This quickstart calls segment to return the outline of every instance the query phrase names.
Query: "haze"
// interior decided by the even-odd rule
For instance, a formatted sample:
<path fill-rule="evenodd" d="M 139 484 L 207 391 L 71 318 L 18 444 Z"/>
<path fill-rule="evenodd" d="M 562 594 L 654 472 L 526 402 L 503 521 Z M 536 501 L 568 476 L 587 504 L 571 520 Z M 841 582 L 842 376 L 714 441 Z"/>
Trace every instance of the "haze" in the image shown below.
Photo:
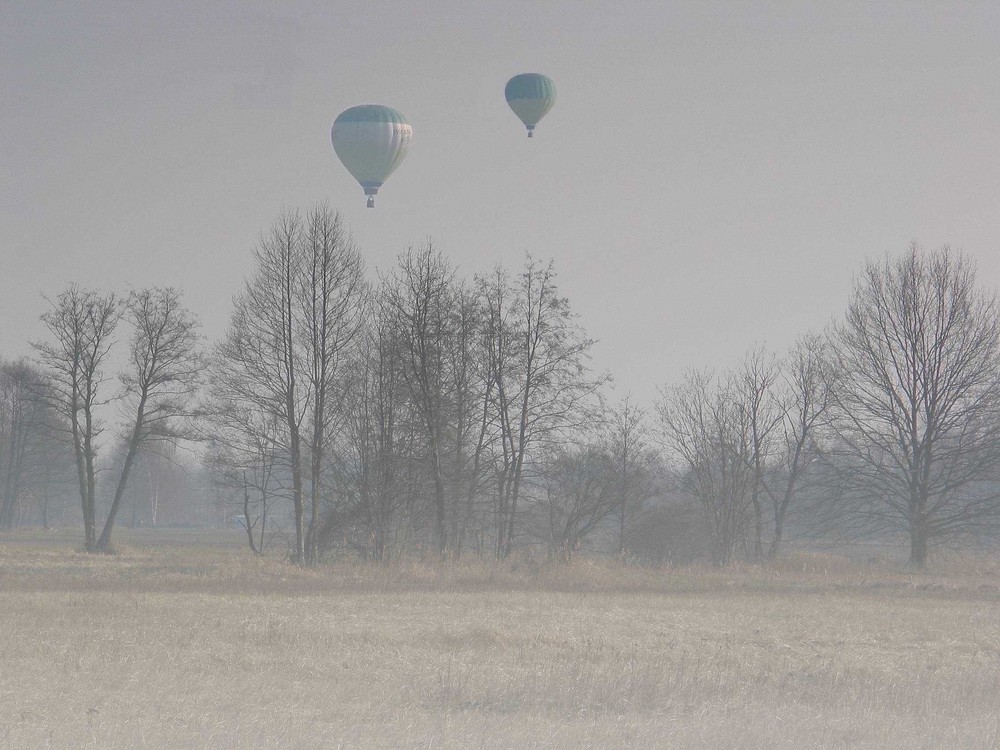
<path fill-rule="evenodd" d="M 0 1 L 0 747 L 65 748 L 665 748 L 1000 748 L 1000 121 L 1000 2 L 604 2 L 60 2 Z M 375 211 L 333 152 L 330 129 L 337 114 L 362 103 L 397 108 L 414 128 L 409 156 L 379 191 Z M 518 72 L 548 74 L 559 94 L 531 141 L 505 101 L 505 83 Z M 338 151 L 370 189 L 379 179 L 356 148 L 373 117 L 401 143 L 409 134 L 395 111 L 366 107 L 338 120 Z"/>
<path fill-rule="evenodd" d="M 852 277 L 865 257 L 900 252 L 914 239 L 929 248 L 949 243 L 977 258 L 983 285 L 999 282 L 1000 183 L 1000 7 L 992 3 L 845 3 L 819 11 L 804 4 L 530 2 L 516 4 L 342 2 L 265 4 L 6 3 L 0 9 L 1 175 L 0 352 L 28 355 L 45 302 L 72 281 L 107 290 L 166 283 L 181 288 L 212 340 L 221 333 L 259 232 L 283 209 L 327 201 L 344 215 L 371 269 L 388 268 L 399 252 L 430 237 L 470 275 L 502 263 L 516 268 L 526 253 L 555 260 L 561 284 L 590 334 L 599 339 L 594 364 L 644 401 L 691 366 L 726 367 L 755 342 L 779 350 L 844 310 Z M 414 146 L 372 210 L 329 146 L 329 126 L 339 111 L 369 101 L 401 109 L 415 128 Z M 530 142 L 503 100 L 503 85 L 513 73 L 543 71 L 557 82 L 559 99 Z"/>

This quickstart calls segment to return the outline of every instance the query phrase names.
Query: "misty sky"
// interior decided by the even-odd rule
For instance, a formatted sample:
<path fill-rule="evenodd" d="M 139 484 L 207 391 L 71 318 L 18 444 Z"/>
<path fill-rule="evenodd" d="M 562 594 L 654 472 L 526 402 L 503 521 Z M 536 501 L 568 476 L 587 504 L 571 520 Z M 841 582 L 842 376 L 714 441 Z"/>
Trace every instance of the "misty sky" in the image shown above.
<path fill-rule="evenodd" d="M 259 233 L 283 209 L 327 201 L 343 214 L 373 269 L 387 269 L 401 250 L 431 238 L 470 276 L 498 263 L 519 266 L 526 252 L 556 261 L 561 287 L 598 343 L 593 363 L 645 402 L 690 366 L 728 367 L 756 342 L 782 351 L 802 332 L 820 327 L 845 307 L 852 278 L 864 258 L 904 250 L 912 239 L 932 248 L 947 242 L 977 258 L 981 281 L 996 287 L 1000 275 L 1000 3 L 825 3 L 808 3 L 508 2 L 58 3 L 0 1 L 0 356 L 27 355 L 46 302 L 71 281 L 111 291 L 156 284 L 180 286 L 211 340 L 221 333 Z M 328 129 L 337 113 L 359 103 L 382 103 L 403 111 L 415 130 L 410 155 L 381 192 L 374 212 L 332 151 Z M 543 72 L 557 83 L 558 101 L 530 141 L 502 97 L 505 81 L 518 72 Z"/>

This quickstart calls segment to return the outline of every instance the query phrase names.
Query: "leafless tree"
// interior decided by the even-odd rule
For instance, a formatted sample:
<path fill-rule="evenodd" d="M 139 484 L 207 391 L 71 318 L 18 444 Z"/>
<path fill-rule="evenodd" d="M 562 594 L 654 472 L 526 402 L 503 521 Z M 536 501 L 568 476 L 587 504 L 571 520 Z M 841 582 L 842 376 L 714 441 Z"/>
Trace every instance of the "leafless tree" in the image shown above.
<path fill-rule="evenodd" d="M 295 531 L 292 557 L 301 564 L 318 560 L 321 505 L 329 490 L 327 478 L 331 471 L 329 447 L 333 433 L 341 427 L 346 386 L 343 363 L 362 324 L 367 290 L 362 259 L 339 216 L 324 204 L 309 211 L 304 222 L 297 212 L 285 212 L 263 236 L 255 254 L 255 272 L 236 299 L 229 328 L 214 357 L 211 412 L 225 421 L 224 410 L 249 415 L 242 421 L 252 429 L 279 420 L 282 428 L 273 438 L 274 455 L 288 466 Z"/>
<path fill-rule="evenodd" d="M 868 263 L 856 281 L 847 314 L 832 333 L 833 360 L 838 374 L 834 391 L 836 448 L 842 469 L 841 479 L 866 508 L 872 521 L 889 523 L 909 534 L 911 564 L 924 566 L 932 542 L 968 530 L 998 513 L 997 495 L 985 482 L 1000 464 L 1000 315 L 995 294 L 978 287 L 973 261 L 946 248 L 925 254 L 915 243 L 904 256 Z"/>
<path fill-rule="evenodd" d="M 50 381 L 48 393 L 68 424 L 76 460 L 78 484 L 83 513 L 86 550 L 95 552 L 97 545 L 96 520 L 96 441 L 102 430 L 95 411 L 102 403 L 102 387 L 106 381 L 102 365 L 113 343 L 113 335 L 121 315 L 121 304 L 114 294 L 104 295 L 72 285 L 50 303 L 50 309 L 41 316 L 52 340 L 33 343 L 34 347 Z"/>
<path fill-rule="evenodd" d="M 303 224 L 298 213 L 285 212 L 262 237 L 255 253 L 255 273 L 246 281 L 243 291 L 236 297 L 229 327 L 215 354 L 213 372 L 217 393 L 223 394 L 224 399 L 244 406 L 252 411 L 281 420 L 282 430 L 276 438 L 280 454 L 286 457 L 290 476 L 294 523 L 293 560 L 305 562 L 305 533 L 302 458 L 302 426 L 310 409 L 311 391 L 308 377 L 304 374 L 297 327 Z"/>
<path fill-rule="evenodd" d="M 273 415 L 250 410 L 243 405 L 222 399 L 212 399 L 213 411 L 206 415 L 210 435 L 204 461 L 216 486 L 238 509 L 251 551 L 257 556 L 264 556 L 273 532 L 273 506 L 277 500 L 284 498 L 281 471 L 281 459 L 277 445 L 277 437 L 282 429 L 282 422 Z"/>
<path fill-rule="evenodd" d="M 448 377 L 448 351 L 451 343 L 453 319 L 451 313 L 455 272 L 443 254 L 429 243 L 418 250 L 410 250 L 400 256 L 396 271 L 382 288 L 386 295 L 386 306 L 393 311 L 396 325 L 401 334 L 398 340 L 403 347 L 404 363 L 401 373 L 409 388 L 410 398 L 420 419 L 426 448 L 427 461 L 434 488 L 433 504 L 436 540 L 442 557 L 451 549 L 448 536 L 447 462 L 445 442 L 449 408 Z"/>
<path fill-rule="evenodd" d="M 48 436 L 45 430 L 45 404 L 42 399 L 43 376 L 27 362 L 22 360 L 17 362 L 0 362 L 0 528 L 8 530 L 12 527 L 21 498 L 28 486 L 33 469 L 40 468 L 34 460 L 36 454 L 44 447 L 42 443 Z"/>
<path fill-rule="evenodd" d="M 542 471 L 540 497 L 537 503 L 541 510 L 551 553 L 568 562 L 581 545 L 585 537 L 610 515 L 619 501 L 619 485 L 618 468 L 612 456 L 601 446 L 585 446 L 578 448 L 561 446 L 547 462 Z"/>
<path fill-rule="evenodd" d="M 461 555 L 475 512 L 475 502 L 485 485 L 488 465 L 487 450 L 491 437 L 490 403 L 495 385 L 487 365 L 486 344 L 483 334 L 484 310 L 473 288 L 461 282 L 453 288 L 451 312 L 451 340 L 448 348 L 447 389 L 450 394 L 451 418 L 448 431 L 450 491 L 451 553 L 456 560 Z"/>
<path fill-rule="evenodd" d="M 655 458 L 651 449 L 645 412 L 627 395 L 617 407 L 610 412 L 607 439 L 607 448 L 612 458 L 616 474 L 616 497 L 613 512 L 617 525 L 617 554 L 623 559 L 627 556 L 630 548 L 629 539 L 643 517 L 646 501 L 655 493 L 654 468 Z"/>
<path fill-rule="evenodd" d="M 106 522 L 96 545 L 98 551 L 108 551 L 117 514 L 120 508 L 134 460 L 141 447 L 154 440 L 176 440 L 185 437 L 184 420 L 193 416 L 192 403 L 199 384 L 204 362 L 198 347 L 197 319 L 182 305 L 180 293 L 173 288 L 153 288 L 131 293 L 124 313 L 133 330 L 128 361 L 121 375 L 124 408 L 131 416 L 125 439 L 125 455 Z"/>
<path fill-rule="evenodd" d="M 344 228 L 341 217 L 324 204 L 309 211 L 302 243 L 302 257 L 297 291 L 302 330 L 304 369 L 311 390 L 310 483 L 310 516 L 305 542 L 305 554 L 308 561 L 315 562 L 319 553 L 318 534 L 321 516 L 320 501 L 323 494 L 323 472 L 327 449 L 326 439 L 341 411 L 340 406 L 345 394 L 341 365 L 362 324 L 366 287 L 363 262 L 357 247 Z"/>
<path fill-rule="evenodd" d="M 63 496 L 65 486 L 74 482 L 74 458 L 68 438 L 69 433 L 54 405 L 44 372 L 24 358 L 14 362 L 0 361 L 0 528 L 9 529 L 33 510 L 37 511 L 42 526 L 47 529 L 53 513 L 52 501 Z"/>
<path fill-rule="evenodd" d="M 483 473 L 484 446 L 488 437 L 487 394 L 491 388 L 487 370 L 482 364 L 482 308 L 471 289 L 456 278 L 455 270 L 440 251 L 429 243 L 418 250 L 410 250 L 401 256 L 397 267 L 381 289 L 383 308 L 392 312 L 399 335 L 396 340 L 403 355 L 401 372 L 414 412 L 419 418 L 422 445 L 433 491 L 432 500 L 435 534 L 440 555 L 456 558 L 460 555 Z"/>
<path fill-rule="evenodd" d="M 737 370 L 732 376 L 732 393 L 733 403 L 746 439 L 737 444 L 741 449 L 737 455 L 745 455 L 751 465 L 752 475 L 749 491 L 749 496 L 754 518 L 752 560 L 759 561 L 763 558 L 765 473 L 772 456 L 774 434 L 784 418 L 775 398 L 775 384 L 779 376 L 778 366 L 773 357 L 760 348 L 748 353 Z"/>
<path fill-rule="evenodd" d="M 207 447 L 204 457 L 205 466 L 217 491 L 238 508 L 251 551 L 258 556 L 264 555 L 273 527 L 274 511 L 278 501 L 287 501 L 290 478 L 284 438 L 286 424 L 283 414 L 262 408 L 248 372 L 235 368 L 217 352 L 210 365 L 208 397 L 203 409 L 202 437 Z"/>
<path fill-rule="evenodd" d="M 689 372 L 681 384 L 662 390 L 657 410 L 660 433 L 669 457 L 678 463 L 677 476 L 680 485 L 700 503 L 711 533 L 711 558 L 716 565 L 727 565 L 732 561 L 752 515 L 752 492 L 757 477 L 752 448 L 752 430 L 733 378 L 717 381 L 709 372 Z"/>
<path fill-rule="evenodd" d="M 76 482 L 73 449 L 64 423 L 48 395 L 48 386 L 42 373 L 37 371 L 32 380 L 32 427 L 26 452 L 24 471 L 28 474 L 27 488 L 36 501 L 40 524 L 48 530 L 51 523 L 60 517 L 65 497 L 70 494 Z"/>
<path fill-rule="evenodd" d="M 362 548 L 369 559 L 386 562 L 399 553 L 394 542 L 400 511 L 409 500 L 408 480 L 414 460 L 416 420 L 407 397 L 408 391 L 403 381 L 404 353 L 396 323 L 395 311 L 385 309 L 385 295 L 379 293 L 373 310 L 350 364 L 351 375 L 350 388 L 345 405 L 346 426 L 342 473 L 357 506 L 363 532 Z M 340 520 L 354 515 L 345 513 Z"/>
<path fill-rule="evenodd" d="M 782 546 L 786 519 L 803 487 L 803 483 L 810 469 L 822 455 L 819 438 L 830 411 L 833 376 L 824 339 L 816 335 L 806 335 L 799 340 L 785 359 L 782 378 L 783 386 L 777 405 L 781 420 L 781 433 L 773 464 L 767 474 L 764 488 L 771 502 L 773 521 L 773 532 L 767 555 L 770 560 L 777 557 Z"/>
<path fill-rule="evenodd" d="M 486 306 L 484 325 L 491 405 L 498 440 L 492 450 L 497 482 L 495 510 L 497 558 L 507 558 L 513 549 L 519 498 L 530 451 L 543 449 L 565 433 L 596 421 L 591 406 L 607 376 L 593 376 L 588 366 L 589 352 L 594 342 L 584 334 L 570 308 L 568 299 L 559 295 L 555 282 L 556 274 L 552 263 L 540 264 L 529 257 L 522 272 L 512 281 L 503 269 L 497 269 L 491 276 L 479 279 L 479 296 Z"/>

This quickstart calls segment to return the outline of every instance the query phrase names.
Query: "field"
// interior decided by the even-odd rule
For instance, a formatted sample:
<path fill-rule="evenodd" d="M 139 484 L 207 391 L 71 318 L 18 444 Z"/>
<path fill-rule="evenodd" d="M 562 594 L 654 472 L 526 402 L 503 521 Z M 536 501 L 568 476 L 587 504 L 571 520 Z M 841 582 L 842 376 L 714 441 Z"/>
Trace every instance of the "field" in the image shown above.
<path fill-rule="evenodd" d="M 92 557 L 78 552 L 76 534 L 18 533 L 0 537 L 0 747 L 423 748 L 614 748 L 1000 748 L 1000 565 L 990 561 L 938 560 L 930 573 L 914 574 L 888 562 L 863 567 L 832 556 L 800 555 L 764 568 L 647 570 L 586 561 L 548 566 L 524 561 L 500 567 L 474 563 L 448 568 L 416 563 L 384 569 L 347 562 L 313 571 L 251 558 L 242 550 L 239 533 L 123 532 L 118 556 Z"/>

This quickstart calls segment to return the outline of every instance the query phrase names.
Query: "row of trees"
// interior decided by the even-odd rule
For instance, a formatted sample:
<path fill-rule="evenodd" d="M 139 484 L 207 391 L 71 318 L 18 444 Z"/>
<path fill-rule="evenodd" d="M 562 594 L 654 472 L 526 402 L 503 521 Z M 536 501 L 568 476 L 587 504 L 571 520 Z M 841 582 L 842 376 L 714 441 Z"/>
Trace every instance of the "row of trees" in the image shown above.
<path fill-rule="evenodd" d="M 658 423 L 679 484 L 702 505 L 710 531 L 712 560 L 725 565 L 740 551 L 751 560 L 765 556 L 765 532 L 771 533 L 766 554 L 773 556 L 780 547 L 789 510 L 807 510 L 812 528 L 871 535 L 893 530 L 909 536 L 911 563 L 923 566 L 933 543 L 975 533 L 994 535 L 1000 511 L 1000 317 L 996 297 L 977 286 L 972 262 L 947 250 L 926 254 L 915 246 L 898 258 L 869 263 L 857 279 L 846 316 L 823 335 L 803 338 L 783 363 L 755 350 L 738 368 L 720 377 L 693 371 L 678 385 L 665 390 L 657 406 Z"/>
<path fill-rule="evenodd" d="M 177 290 L 156 288 L 133 292 L 125 300 L 72 286 L 57 297 L 42 318 L 50 338 L 34 344 L 44 377 L 36 395 L 58 419 L 58 429 L 72 454 L 84 526 L 85 546 L 88 551 L 107 551 L 132 470 L 141 449 L 156 441 L 176 441 L 190 434 L 190 423 L 203 365 L 195 317 L 182 305 Z M 121 445 L 122 461 L 113 467 L 117 474 L 110 507 L 102 522 L 98 520 L 97 483 L 99 439 L 105 428 L 100 413 L 113 402 L 120 414 L 116 436 Z M 118 388 L 111 394 L 105 369 L 121 321 L 131 328 L 125 366 L 121 369 Z"/>
<path fill-rule="evenodd" d="M 247 535 L 256 550 L 266 543 L 264 530 L 273 500 L 289 496 L 293 512 L 294 558 L 312 562 L 336 537 L 360 546 L 375 559 L 388 559 L 409 544 L 432 544 L 442 557 L 457 558 L 468 546 L 503 559 L 511 553 L 517 533 L 524 485 L 544 456 L 586 425 L 594 424 L 602 377 L 592 375 L 586 363 L 592 343 L 580 329 L 566 299 L 558 294 L 553 267 L 529 260 L 518 275 L 499 269 L 470 283 L 460 279 L 447 259 L 430 244 L 404 252 L 394 270 L 369 285 L 360 255 L 336 214 L 321 206 L 302 217 L 294 213 L 283 215 L 261 242 L 256 254 L 256 269 L 237 298 L 230 326 L 213 359 L 210 395 L 211 460 L 244 502 Z"/>
<path fill-rule="evenodd" d="M 36 344 L 37 364 L 5 364 L 0 370 L 0 524 L 37 479 L 48 449 L 70 456 L 89 550 L 106 550 L 137 461 L 162 443 L 198 445 L 218 492 L 236 506 L 251 549 L 260 554 L 284 538 L 294 560 L 313 564 L 326 552 L 347 548 L 381 561 L 422 550 L 450 560 L 468 552 L 503 560 L 520 544 L 539 543 L 565 559 L 596 535 L 613 554 L 668 558 L 682 525 L 685 541 L 704 538 L 704 552 L 720 566 L 740 557 L 757 561 L 779 554 L 791 525 L 802 533 L 908 534 L 912 562 L 923 565 L 934 542 L 985 528 L 1000 516 L 1000 317 L 995 296 L 977 286 L 972 262 L 946 249 L 869 263 L 857 279 L 847 315 L 824 333 L 805 336 L 781 359 L 757 348 L 729 373 L 691 372 L 678 384 L 664 388 L 649 415 L 628 399 L 611 408 L 602 400 L 608 378 L 589 367 L 591 341 L 557 286 L 553 266 L 528 259 L 517 273 L 503 268 L 466 280 L 432 244 L 404 252 L 392 269 L 370 280 L 357 247 L 337 214 L 322 205 L 305 214 L 285 213 L 263 235 L 224 336 L 209 352 L 202 351 L 195 320 L 173 289 L 135 291 L 127 299 L 69 287 L 43 315 L 50 337 Z M 98 519 L 97 448 L 111 400 L 119 414 L 106 515 Z M 118 388 L 110 388 L 104 370 L 120 325 L 131 330 Z"/>

